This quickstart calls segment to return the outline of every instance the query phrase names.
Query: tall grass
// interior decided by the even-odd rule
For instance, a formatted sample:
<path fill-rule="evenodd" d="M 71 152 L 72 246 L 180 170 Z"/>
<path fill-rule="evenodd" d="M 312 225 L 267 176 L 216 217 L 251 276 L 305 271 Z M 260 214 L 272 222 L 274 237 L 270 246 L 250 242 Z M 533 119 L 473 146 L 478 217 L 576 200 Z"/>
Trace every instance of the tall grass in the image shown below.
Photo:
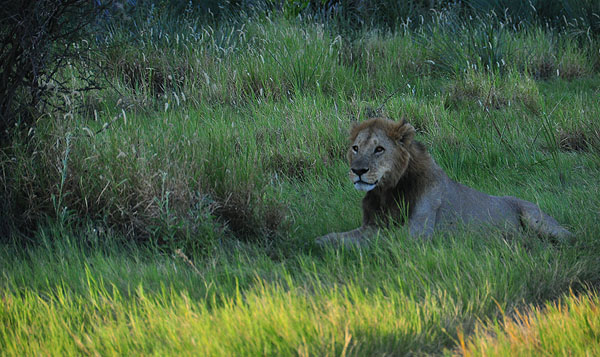
<path fill-rule="evenodd" d="M 290 20 L 274 15 L 270 17 L 248 16 L 211 25 L 186 17 L 176 20 L 153 13 L 130 31 L 114 26 L 103 40 L 111 45 L 103 58 L 111 85 L 99 94 L 84 96 L 74 92 L 68 101 L 84 104 L 65 115 L 58 114 L 41 121 L 33 136 L 21 138 L 5 156 L 4 180 L 14 189 L 9 195 L 15 213 L 21 202 L 27 202 L 27 211 L 16 220 L 34 226 L 42 216 L 68 208 L 76 221 L 78 216 L 91 217 L 138 239 L 199 248 L 205 243 L 191 244 L 198 232 L 228 232 L 240 238 L 287 236 L 294 225 L 293 204 L 281 200 L 288 189 L 297 190 L 300 184 L 310 187 L 320 176 L 329 182 L 343 171 L 346 133 L 352 121 L 364 118 L 385 102 L 388 114 L 394 117 L 409 116 L 421 131 L 448 134 L 446 120 L 455 120 L 454 110 L 472 105 L 484 111 L 515 107 L 528 109 L 525 118 L 538 115 L 542 102 L 534 78 L 578 78 L 593 73 L 593 64 L 586 52 L 555 33 L 534 27 L 517 33 L 494 14 L 467 21 L 450 12 L 439 12 L 437 20 L 422 27 L 393 34 L 373 30 L 356 39 L 345 38 L 328 27 L 308 19 Z M 518 121 L 512 114 L 491 121 L 475 112 L 455 123 L 476 121 L 486 126 L 504 147 L 514 147 L 503 134 Z M 519 135 L 540 136 L 533 124 Z M 443 79 L 449 74 L 456 80 L 451 85 Z M 593 123 L 587 132 L 594 133 Z M 330 172 L 331 165 L 340 169 Z"/>
<path fill-rule="evenodd" d="M 382 354 L 437 353 L 456 347 L 463 333 L 471 333 L 482 320 L 494 318 L 529 303 L 556 298 L 569 287 L 581 289 L 581 281 L 598 274 L 594 253 L 581 254 L 575 249 L 555 249 L 545 243 L 534 242 L 527 248 L 518 241 L 508 242 L 496 237 L 458 235 L 425 243 L 412 240 L 402 231 L 384 231 L 377 244 L 367 249 L 313 252 L 305 250 L 280 262 L 275 261 L 255 246 L 247 245 L 225 251 L 216 250 L 209 260 L 190 260 L 153 253 L 131 246 L 124 250 L 118 242 L 103 242 L 108 251 L 100 252 L 94 244 L 82 245 L 80 235 L 96 236 L 93 230 L 68 231 L 57 226 L 38 237 L 45 245 L 36 249 L 2 251 L 2 284 L 0 345 L 6 354 L 68 353 L 111 354 L 155 354 L 200 353 L 209 355 L 238 354 L 248 355 L 261 354 Z"/>

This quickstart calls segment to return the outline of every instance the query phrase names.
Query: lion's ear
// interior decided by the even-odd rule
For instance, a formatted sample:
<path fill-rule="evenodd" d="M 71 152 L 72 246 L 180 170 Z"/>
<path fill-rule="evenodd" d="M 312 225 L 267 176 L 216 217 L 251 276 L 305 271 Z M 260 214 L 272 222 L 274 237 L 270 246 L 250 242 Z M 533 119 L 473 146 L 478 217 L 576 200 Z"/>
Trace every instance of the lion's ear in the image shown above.
<path fill-rule="evenodd" d="M 393 136 L 396 141 L 400 142 L 406 146 L 410 145 L 414 138 L 416 132 L 413 126 L 403 120 L 402 122 L 399 122 L 394 130 L 394 134 Z"/>
<path fill-rule="evenodd" d="M 355 120 L 352 120 L 351 128 L 350 128 L 348 140 L 351 142 L 353 142 L 356 138 L 358 134 L 362 128 L 359 122 Z"/>

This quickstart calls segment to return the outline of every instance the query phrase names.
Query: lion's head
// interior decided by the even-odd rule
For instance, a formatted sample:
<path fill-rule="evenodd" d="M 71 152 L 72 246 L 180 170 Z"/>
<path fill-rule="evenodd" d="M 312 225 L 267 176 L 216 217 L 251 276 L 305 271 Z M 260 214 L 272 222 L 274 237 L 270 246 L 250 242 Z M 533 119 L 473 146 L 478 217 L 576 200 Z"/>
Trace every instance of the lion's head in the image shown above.
<path fill-rule="evenodd" d="M 353 127 L 350 136 L 351 144 L 348 153 L 348 157 L 350 164 L 350 178 L 357 190 L 369 191 L 376 188 L 387 189 L 395 186 L 404 174 L 408 166 L 411 156 L 409 149 L 415 134 L 415 129 L 409 124 L 403 121 L 397 122 L 382 118 L 375 118 L 363 122 Z"/>

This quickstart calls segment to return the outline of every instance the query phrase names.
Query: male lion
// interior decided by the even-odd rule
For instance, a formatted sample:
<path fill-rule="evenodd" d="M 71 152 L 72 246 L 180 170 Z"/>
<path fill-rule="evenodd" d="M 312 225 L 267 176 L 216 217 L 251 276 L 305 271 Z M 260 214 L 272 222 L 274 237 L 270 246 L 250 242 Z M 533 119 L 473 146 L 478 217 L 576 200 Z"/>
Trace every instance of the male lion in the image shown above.
<path fill-rule="evenodd" d="M 489 226 L 508 231 L 516 231 L 520 226 L 533 231 L 540 235 L 564 241 L 573 235 L 533 203 L 510 196 L 491 196 L 451 180 L 432 158 L 421 143 L 414 140 L 415 130 L 409 123 L 380 118 L 374 118 L 361 123 L 352 128 L 350 136 L 351 146 L 348 152 L 348 157 L 350 164 L 350 177 L 356 189 L 367 192 L 362 202 L 363 214 L 363 226 L 351 231 L 340 233 L 332 233 L 318 238 L 317 243 L 322 245 L 327 243 L 351 245 L 361 245 L 377 232 L 377 227 L 387 224 L 389 216 L 403 224 L 407 216 L 410 236 L 429 237 L 436 231 L 450 230 L 463 223 L 469 226 Z"/>

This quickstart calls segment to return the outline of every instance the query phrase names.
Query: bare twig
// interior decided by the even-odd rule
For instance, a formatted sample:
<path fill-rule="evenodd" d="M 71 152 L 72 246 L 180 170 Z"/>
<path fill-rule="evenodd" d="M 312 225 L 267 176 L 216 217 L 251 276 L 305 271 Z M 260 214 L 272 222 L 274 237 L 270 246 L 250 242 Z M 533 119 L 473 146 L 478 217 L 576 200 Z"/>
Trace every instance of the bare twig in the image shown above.
<path fill-rule="evenodd" d="M 181 249 L 177 249 L 175 252 L 184 262 L 190 266 L 191 266 L 195 273 L 202 276 L 202 273 L 198 270 L 194 264 L 185 254 Z"/>
<path fill-rule="evenodd" d="M 401 87 L 398 87 L 396 90 L 386 97 L 379 107 L 376 110 L 377 113 L 381 112 L 387 102 L 400 91 Z"/>

